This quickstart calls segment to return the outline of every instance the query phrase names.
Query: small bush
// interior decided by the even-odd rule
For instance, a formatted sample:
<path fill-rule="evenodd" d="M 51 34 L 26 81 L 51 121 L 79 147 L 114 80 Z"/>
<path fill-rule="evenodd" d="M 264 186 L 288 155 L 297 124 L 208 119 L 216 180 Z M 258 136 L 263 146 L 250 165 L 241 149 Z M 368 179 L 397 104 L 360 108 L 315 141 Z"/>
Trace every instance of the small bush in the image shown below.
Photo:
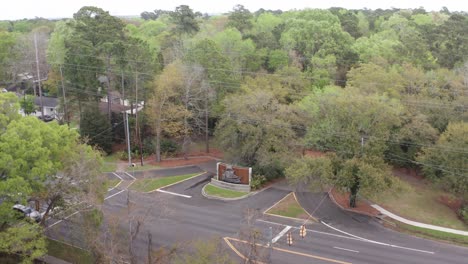
<path fill-rule="evenodd" d="M 462 206 L 459 210 L 459 212 L 458 212 L 462 220 L 467 224 L 468 224 L 468 204 L 466 204 Z"/>
<path fill-rule="evenodd" d="M 282 177 L 284 177 L 284 168 L 280 165 L 277 163 L 272 163 L 267 166 L 254 166 L 253 171 L 254 171 L 261 175 L 264 175 L 267 180 L 271 180 L 276 179 Z"/>
<path fill-rule="evenodd" d="M 260 189 L 265 182 L 267 182 L 267 178 L 265 176 L 257 174 L 254 174 L 252 177 L 251 184 L 250 184 L 252 189 L 255 190 L 256 190 Z"/>
<path fill-rule="evenodd" d="M 161 152 L 162 153 L 170 154 L 174 154 L 178 152 L 179 150 L 179 145 L 175 142 L 169 139 L 162 139 L 160 144 Z"/>
<path fill-rule="evenodd" d="M 153 139 L 149 138 L 145 138 L 142 143 L 143 147 L 142 145 L 143 148 L 142 148 L 144 156 L 154 154 L 155 152 L 155 144 Z"/>

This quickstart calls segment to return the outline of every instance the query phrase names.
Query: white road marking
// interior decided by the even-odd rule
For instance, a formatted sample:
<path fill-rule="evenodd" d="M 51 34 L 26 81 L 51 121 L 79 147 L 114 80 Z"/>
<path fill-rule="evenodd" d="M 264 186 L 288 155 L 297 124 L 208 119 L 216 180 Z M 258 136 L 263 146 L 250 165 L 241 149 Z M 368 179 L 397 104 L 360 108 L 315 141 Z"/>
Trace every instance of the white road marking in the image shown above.
<path fill-rule="evenodd" d="M 112 173 L 112 174 L 119 178 L 119 179 L 123 181 L 123 180 L 117 173 L 113 172 Z"/>
<path fill-rule="evenodd" d="M 349 249 L 338 247 L 333 247 L 333 248 L 342 250 L 347 251 L 354 252 L 355 253 L 359 253 L 359 251 Z"/>
<path fill-rule="evenodd" d="M 272 243 L 276 243 L 282 236 L 292 228 L 291 226 L 286 226 L 277 236 L 272 239 Z"/>
<path fill-rule="evenodd" d="M 363 241 L 380 245 L 387 246 L 395 248 L 403 249 L 413 251 L 430 254 L 435 254 L 434 252 L 416 249 L 412 248 L 404 247 L 386 243 L 376 241 L 363 238 L 346 232 L 338 229 L 329 225 L 322 221 L 321 222 L 321 223 L 330 228 L 334 230 L 345 234 Z"/>
<path fill-rule="evenodd" d="M 404 247 L 390 244 L 371 240 L 359 237 L 335 228 L 321 221 L 321 223 L 330 228 L 344 234 L 348 235 L 349 236 L 344 236 L 331 233 L 324 232 L 308 229 L 307 230 L 307 231 L 326 235 L 338 237 L 348 239 L 364 242 L 380 245 L 385 246 L 413 251 L 425 253 L 430 254 L 435 254 L 435 252 L 428 251 L 411 248 Z M 265 223 L 283 226 L 288 226 L 283 224 L 264 220 L 260 219 L 256 220 Z M 291 227 L 294 229 L 301 229 L 298 227 Z"/>
<path fill-rule="evenodd" d="M 126 189 L 122 190 L 105 198 L 103 199 L 106 200 L 115 196 L 127 190 L 124 190 Z"/>
<path fill-rule="evenodd" d="M 192 196 L 181 194 L 172 192 L 159 189 L 155 190 L 158 192 L 159 192 L 173 195 L 182 197 L 187 198 L 192 198 Z"/>
<path fill-rule="evenodd" d="M 326 235 L 331 236 L 348 239 L 353 240 L 361 241 L 363 240 L 355 238 L 347 236 L 346 236 L 330 233 L 318 231 L 317 230 L 307 229 L 308 232 L 311 232 Z M 279 223 L 268 221 L 260 219 L 257 220 L 257 221 L 266 223 L 271 224 L 283 226 L 287 226 L 286 225 Z M 300 229 L 300 227 L 291 227 L 294 229 Z"/>
<path fill-rule="evenodd" d="M 48 228 L 52 227 L 62 222 L 64 221 L 62 220 L 65 220 L 78 213 L 80 212 L 78 211 L 77 211 L 73 213 L 63 219 L 56 222 L 46 227 Z"/>
<path fill-rule="evenodd" d="M 136 178 L 132 175 L 127 172 L 124 172 L 124 173 L 133 179 L 136 180 Z"/>

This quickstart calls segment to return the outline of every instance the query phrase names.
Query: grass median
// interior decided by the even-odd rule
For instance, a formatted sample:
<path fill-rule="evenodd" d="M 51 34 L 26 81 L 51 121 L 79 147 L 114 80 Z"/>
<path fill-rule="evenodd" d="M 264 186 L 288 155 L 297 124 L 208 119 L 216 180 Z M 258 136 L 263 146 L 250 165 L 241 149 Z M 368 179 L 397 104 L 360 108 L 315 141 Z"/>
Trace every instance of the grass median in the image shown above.
<path fill-rule="evenodd" d="M 461 235 L 435 230 L 423 228 L 405 224 L 394 220 L 388 220 L 395 225 L 398 230 L 407 233 L 426 238 L 440 240 L 457 244 L 465 246 L 468 246 L 468 236 Z M 391 228 L 393 226 L 388 226 Z"/>
<path fill-rule="evenodd" d="M 204 189 L 204 190 L 207 195 L 212 196 L 224 198 L 238 198 L 244 196 L 248 194 L 248 192 L 237 191 L 220 188 L 211 184 L 207 184 Z"/>
<path fill-rule="evenodd" d="M 170 176 L 158 178 L 151 178 L 139 179 L 134 182 L 130 187 L 131 191 L 132 190 L 143 192 L 148 192 L 153 191 L 157 189 L 165 187 L 169 185 L 177 183 L 188 179 L 195 176 L 200 175 L 200 173 L 192 173 L 194 174 L 189 174 L 173 176 Z"/>
<path fill-rule="evenodd" d="M 299 204 L 294 197 L 293 193 L 290 193 L 281 200 L 271 208 L 267 211 L 264 213 L 269 214 L 281 216 L 302 219 L 307 219 L 310 217 L 309 216 L 306 212 Z"/>
<path fill-rule="evenodd" d="M 47 238 L 47 254 L 66 261 L 73 263 L 95 263 L 95 261 L 91 253 L 91 252 L 69 245 L 58 241 Z"/>

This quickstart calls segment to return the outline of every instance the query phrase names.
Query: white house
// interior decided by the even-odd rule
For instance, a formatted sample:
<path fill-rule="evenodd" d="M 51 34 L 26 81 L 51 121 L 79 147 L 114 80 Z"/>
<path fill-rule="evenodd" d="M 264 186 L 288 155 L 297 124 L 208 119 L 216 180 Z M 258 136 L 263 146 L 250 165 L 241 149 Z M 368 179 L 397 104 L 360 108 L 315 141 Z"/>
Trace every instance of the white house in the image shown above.
<path fill-rule="evenodd" d="M 59 102 L 57 98 L 51 97 L 47 97 L 43 96 L 42 99 L 42 103 L 44 111 L 44 115 L 47 115 L 57 119 L 58 118 L 63 114 L 59 111 Z M 37 109 L 35 113 L 31 114 L 38 117 L 42 116 L 41 115 L 41 102 L 40 97 L 35 97 L 34 100 Z"/>

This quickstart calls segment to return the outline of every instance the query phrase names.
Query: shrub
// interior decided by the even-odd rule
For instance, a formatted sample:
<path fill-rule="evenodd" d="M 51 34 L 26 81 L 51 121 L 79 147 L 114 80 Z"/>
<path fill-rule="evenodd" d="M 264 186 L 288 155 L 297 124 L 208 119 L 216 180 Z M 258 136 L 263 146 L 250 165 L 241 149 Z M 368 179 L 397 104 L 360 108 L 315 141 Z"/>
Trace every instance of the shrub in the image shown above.
<path fill-rule="evenodd" d="M 254 166 L 253 170 L 259 174 L 264 176 L 267 180 L 271 180 L 285 176 L 284 175 L 284 169 L 282 166 L 275 162 L 276 163 L 271 162 L 268 166 L 257 166 L 259 165 Z"/>
<path fill-rule="evenodd" d="M 263 175 L 258 174 L 254 174 L 252 177 L 251 184 L 250 182 L 251 187 L 253 190 L 257 190 L 261 188 L 264 183 L 267 182 L 267 178 Z"/>
<path fill-rule="evenodd" d="M 162 139 L 160 144 L 161 152 L 162 153 L 170 154 L 174 154 L 178 152 L 179 150 L 179 145 L 175 142 L 169 139 Z"/>
<path fill-rule="evenodd" d="M 467 224 L 468 224 L 468 204 L 464 204 L 466 205 L 462 205 L 458 212 L 462 220 Z"/>
<path fill-rule="evenodd" d="M 155 152 L 155 144 L 153 139 L 151 138 L 145 138 L 142 143 L 143 143 L 142 146 L 143 144 L 142 148 L 144 156 L 154 154 Z"/>

